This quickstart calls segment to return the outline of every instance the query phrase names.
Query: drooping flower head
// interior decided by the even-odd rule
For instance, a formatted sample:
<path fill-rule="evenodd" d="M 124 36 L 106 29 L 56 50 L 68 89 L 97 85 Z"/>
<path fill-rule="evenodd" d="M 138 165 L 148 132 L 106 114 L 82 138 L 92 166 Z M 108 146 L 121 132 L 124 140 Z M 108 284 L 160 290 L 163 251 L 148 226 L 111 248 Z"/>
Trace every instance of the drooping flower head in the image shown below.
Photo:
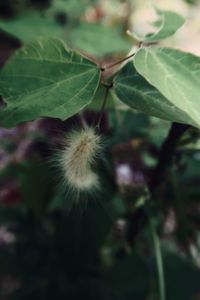
<path fill-rule="evenodd" d="M 95 189 L 99 188 L 99 180 L 98 175 L 94 170 L 95 160 L 98 156 L 102 148 L 101 140 L 101 136 L 96 133 L 94 128 L 90 127 L 86 127 L 86 128 L 75 130 L 68 134 L 64 141 L 64 147 L 60 156 L 59 161 L 61 167 L 63 172 L 64 179 L 69 186 L 75 191 L 80 192 L 82 191 L 89 192 Z"/>

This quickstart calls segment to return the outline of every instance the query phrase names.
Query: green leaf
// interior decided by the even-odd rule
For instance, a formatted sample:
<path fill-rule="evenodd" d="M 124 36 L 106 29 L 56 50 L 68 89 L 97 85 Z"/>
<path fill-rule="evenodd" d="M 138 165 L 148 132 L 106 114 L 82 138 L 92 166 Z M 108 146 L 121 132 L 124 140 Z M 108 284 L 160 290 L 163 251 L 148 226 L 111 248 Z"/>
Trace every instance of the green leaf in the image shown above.
<path fill-rule="evenodd" d="M 122 35 L 116 26 L 112 28 L 101 24 L 88 24 L 84 23 L 86 24 L 82 24 L 70 31 L 69 39 L 71 43 L 73 48 L 79 49 L 89 54 L 99 57 L 113 53 L 126 52 L 129 50 L 131 45 L 129 43 Z"/>
<path fill-rule="evenodd" d="M 183 17 L 178 14 L 174 12 L 168 11 L 164 11 L 157 9 L 156 8 L 156 12 L 159 18 L 159 19 L 152 23 L 156 30 L 157 28 L 156 32 L 148 34 L 143 37 L 140 37 L 136 35 L 135 36 L 137 39 L 146 42 L 155 42 L 169 37 L 176 33 L 177 30 L 183 25 L 185 21 Z"/>
<path fill-rule="evenodd" d="M 191 124 L 191 119 L 193 120 L 193 124 L 200 128 L 200 58 L 189 53 L 182 52 L 174 49 L 149 47 L 151 48 L 141 48 L 136 54 L 134 58 L 134 64 L 137 70 L 148 82 L 154 86 L 175 106 L 187 114 L 189 118 L 185 120 L 185 123 Z"/>
<path fill-rule="evenodd" d="M 100 72 L 99 68 L 93 63 L 78 54 L 67 49 L 64 43 L 59 40 L 53 39 L 39 39 L 25 46 L 15 54 L 0 73 L 0 94 L 6 102 L 6 107 L 0 111 L 0 126 L 11 127 L 21 122 L 35 119 L 44 116 L 59 118 L 64 120 L 78 112 L 92 101 L 97 88 L 99 84 Z"/>
<path fill-rule="evenodd" d="M 53 20 L 44 16 L 43 16 L 36 14 L 33 14 L 29 15 L 21 16 L 15 19 L 9 20 L 1 20 L 0 23 L 0 29 L 18 38 L 24 42 L 30 42 L 34 39 L 41 36 L 50 37 L 58 37 L 58 38 L 62 36 L 62 28 Z"/>
<path fill-rule="evenodd" d="M 155 116 L 162 119 L 195 125 L 195 122 L 191 119 L 187 113 L 182 110 L 177 108 L 174 104 L 169 101 L 154 87 L 145 80 L 136 70 L 134 66 L 132 61 L 131 61 L 122 68 L 114 80 L 114 89 L 117 95 L 120 100 L 128 105 L 132 108 L 136 109 L 145 113 L 149 115 Z"/>

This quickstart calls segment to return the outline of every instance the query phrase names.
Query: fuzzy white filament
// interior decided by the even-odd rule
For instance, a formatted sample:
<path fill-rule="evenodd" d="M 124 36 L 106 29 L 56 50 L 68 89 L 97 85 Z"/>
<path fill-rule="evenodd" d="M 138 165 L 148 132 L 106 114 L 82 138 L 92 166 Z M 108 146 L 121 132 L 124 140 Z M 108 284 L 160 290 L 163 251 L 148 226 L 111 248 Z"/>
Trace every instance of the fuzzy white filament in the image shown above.
<path fill-rule="evenodd" d="M 95 163 L 95 159 L 98 155 L 101 149 L 101 137 L 95 132 L 94 128 L 86 127 L 87 128 L 77 130 L 73 130 L 66 138 L 60 159 L 60 164 L 62 168 L 63 172 L 64 178 L 69 186 L 75 191 L 79 192 L 84 191 L 90 191 L 94 189 L 99 187 L 99 180 L 98 175 L 94 172 L 93 168 Z"/>

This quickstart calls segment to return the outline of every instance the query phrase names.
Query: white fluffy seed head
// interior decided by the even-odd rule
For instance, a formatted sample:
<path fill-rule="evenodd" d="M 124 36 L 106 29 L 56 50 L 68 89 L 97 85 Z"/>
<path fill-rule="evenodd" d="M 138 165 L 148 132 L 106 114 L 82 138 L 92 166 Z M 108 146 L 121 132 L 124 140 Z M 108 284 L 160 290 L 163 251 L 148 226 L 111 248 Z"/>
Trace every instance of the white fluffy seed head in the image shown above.
<path fill-rule="evenodd" d="M 94 128 L 86 127 L 87 128 L 77 130 L 73 130 L 66 138 L 64 142 L 64 148 L 61 154 L 60 161 L 60 166 L 62 167 L 64 178 L 67 183 L 73 190 L 78 192 L 85 191 L 90 191 L 95 189 L 99 187 L 99 180 L 98 175 L 94 172 L 93 168 L 95 163 L 95 160 L 99 154 L 102 148 L 101 143 L 101 137 L 95 132 Z"/>

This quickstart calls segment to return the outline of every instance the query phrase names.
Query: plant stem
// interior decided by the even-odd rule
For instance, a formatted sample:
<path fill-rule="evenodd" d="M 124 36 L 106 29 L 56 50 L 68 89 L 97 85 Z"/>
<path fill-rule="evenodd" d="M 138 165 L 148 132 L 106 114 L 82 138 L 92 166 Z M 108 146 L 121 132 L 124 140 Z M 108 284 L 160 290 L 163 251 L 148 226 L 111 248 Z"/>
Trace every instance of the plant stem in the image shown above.
<path fill-rule="evenodd" d="M 105 67 L 101 67 L 101 71 L 104 71 L 112 68 L 116 66 L 129 59 L 130 58 L 132 58 L 135 54 L 135 52 L 130 55 L 112 64 Z"/>
<path fill-rule="evenodd" d="M 155 253 L 157 269 L 158 276 L 159 292 L 159 300 L 164 300 L 166 299 L 165 282 L 164 274 L 163 261 L 159 237 L 156 231 L 154 220 L 150 216 L 150 227 L 153 241 Z"/>
<path fill-rule="evenodd" d="M 170 130 L 168 135 L 161 148 L 159 156 L 159 160 L 157 165 L 155 169 L 151 180 L 149 184 L 149 188 L 151 195 L 152 195 L 162 181 L 164 177 L 166 170 L 171 163 L 173 159 L 175 150 L 176 147 L 180 138 L 189 127 L 189 125 L 174 123 L 173 123 Z"/>
<path fill-rule="evenodd" d="M 166 171 L 171 164 L 174 156 L 175 150 L 180 138 L 189 127 L 188 125 L 173 123 L 169 132 L 169 133 L 160 150 L 159 156 L 158 163 L 155 169 L 151 180 L 149 184 L 149 189 L 150 195 L 148 197 L 153 198 L 155 191 L 162 181 L 166 173 Z M 166 300 L 165 289 L 165 282 L 164 275 L 163 262 L 160 243 L 159 237 L 156 231 L 156 228 L 154 220 L 151 215 L 149 216 L 150 228 L 152 236 L 154 247 L 158 274 L 159 292 L 160 300 Z"/>
<path fill-rule="evenodd" d="M 100 112 L 99 113 L 99 117 L 96 124 L 96 127 L 99 129 L 102 119 L 104 113 L 107 100 L 108 96 L 108 94 L 113 85 L 111 84 L 109 85 L 105 85 L 105 93 L 103 101 Z"/>

